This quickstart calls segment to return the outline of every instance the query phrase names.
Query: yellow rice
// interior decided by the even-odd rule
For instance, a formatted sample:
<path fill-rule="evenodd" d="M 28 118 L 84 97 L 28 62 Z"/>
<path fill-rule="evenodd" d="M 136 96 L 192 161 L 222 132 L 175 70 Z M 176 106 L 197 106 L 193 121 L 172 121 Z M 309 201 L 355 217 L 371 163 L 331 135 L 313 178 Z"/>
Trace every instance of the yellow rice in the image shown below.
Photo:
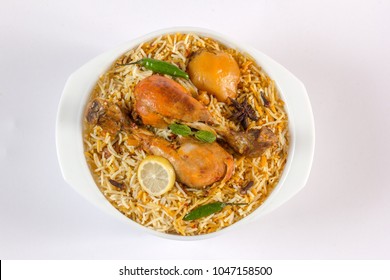
<path fill-rule="evenodd" d="M 211 38 L 200 37 L 192 34 L 173 34 L 165 35 L 144 43 L 122 55 L 99 79 L 90 98 L 101 97 L 131 111 L 134 103 L 134 88 L 139 81 L 153 74 L 152 72 L 136 65 L 116 66 L 120 64 L 136 61 L 144 57 L 149 57 L 170 62 L 185 70 L 190 56 L 193 52 L 203 48 L 223 51 L 229 53 L 236 59 L 241 71 L 241 79 L 238 86 L 237 100 L 241 101 L 246 98 L 253 108 L 258 112 L 259 120 L 250 122 L 249 128 L 260 128 L 267 125 L 278 137 L 278 143 L 258 158 L 249 158 L 234 154 L 235 170 L 231 179 L 225 183 L 217 182 L 204 189 L 190 189 L 177 181 L 174 188 L 160 197 L 149 196 L 140 186 L 136 174 L 138 164 L 146 156 L 145 152 L 135 145 L 128 133 L 122 131 L 115 137 L 104 133 L 100 127 L 84 123 L 85 156 L 98 187 L 111 204 L 129 218 L 145 226 L 161 232 L 183 235 L 196 235 L 214 232 L 230 225 L 245 217 L 262 204 L 279 181 L 286 161 L 289 141 L 287 117 L 284 106 L 273 81 L 267 75 L 248 55 L 226 47 Z M 187 222 L 182 220 L 185 214 L 198 206 L 215 201 L 238 203 L 249 203 L 244 206 L 228 206 L 222 211 L 201 219 Z M 218 102 L 212 95 L 207 95 L 211 101 L 207 106 L 213 117 L 221 124 L 237 131 L 239 127 L 230 117 L 232 109 L 224 103 Z M 201 98 L 206 95 L 200 92 L 189 82 L 182 79 L 175 79 L 196 96 Z M 170 133 L 169 129 L 157 129 L 149 128 L 159 136 L 169 140 Z M 255 183 L 245 196 L 239 190 L 251 180 Z M 109 179 L 125 184 L 125 188 L 122 190 L 110 184 Z M 263 106 L 261 91 L 271 104 L 267 108 Z"/>

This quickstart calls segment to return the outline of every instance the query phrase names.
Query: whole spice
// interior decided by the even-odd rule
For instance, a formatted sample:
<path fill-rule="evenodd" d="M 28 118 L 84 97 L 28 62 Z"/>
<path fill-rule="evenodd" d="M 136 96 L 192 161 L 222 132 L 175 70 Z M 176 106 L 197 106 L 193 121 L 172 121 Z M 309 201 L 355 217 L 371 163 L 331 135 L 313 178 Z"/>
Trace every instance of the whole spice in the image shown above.
<path fill-rule="evenodd" d="M 263 103 L 265 107 L 269 107 L 270 102 L 269 102 L 265 96 L 263 91 L 260 92 Z"/>
<path fill-rule="evenodd" d="M 212 203 L 206 204 L 198 207 L 190 212 L 184 216 L 183 220 L 186 221 L 190 221 L 194 220 L 211 215 L 212 214 L 219 212 L 229 205 L 248 205 L 245 203 L 230 203 L 218 202 L 214 202 Z"/>
<path fill-rule="evenodd" d="M 196 139 L 206 143 L 211 143 L 215 141 L 216 140 L 216 136 L 211 132 L 203 130 L 200 130 L 196 132 L 192 132 L 191 128 L 186 125 L 174 123 L 170 125 L 169 126 L 169 127 L 172 132 L 173 133 L 177 135 L 186 136 L 194 135 Z"/>
<path fill-rule="evenodd" d="M 249 127 L 248 118 L 254 121 L 258 121 L 258 116 L 257 116 L 255 111 L 252 107 L 247 101 L 246 99 L 242 102 L 240 103 L 236 100 L 235 100 L 231 98 L 230 99 L 233 105 L 236 110 L 237 111 L 232 114 L 231 118 L 235 120 L 240 123 L 244 129 L 245 130 Z"/>
<path fill-rule="evenodd" d="M 240 191 L 240 193 L 244 195 L 245 194 L 249 191 L 249 190 L 254 184 L 254 182 L 253 181 L 249 181 Z"/>
<path fill-rule="evenodd" d="M 140 60 L 137 60 L 139 61 L 123 64 L 119 64 L 119 66 L 129 65 L 136 64 L 144 67 L 147 69 L 151 70 L 156 73 L 162 74 L 166 74 L 175 77 L 180 77 L 188 80 L 189 79 L 189 75 L 176 66 L 170 63 L 163 61 L 150 58 L 144 58 Z"/>
<path fill-rule="evenodd" d="M 111 179 L 109 179 L 110 184 L 111 184 L 116 187 L 120 189 L 124 189 L 124 184 Z"/>

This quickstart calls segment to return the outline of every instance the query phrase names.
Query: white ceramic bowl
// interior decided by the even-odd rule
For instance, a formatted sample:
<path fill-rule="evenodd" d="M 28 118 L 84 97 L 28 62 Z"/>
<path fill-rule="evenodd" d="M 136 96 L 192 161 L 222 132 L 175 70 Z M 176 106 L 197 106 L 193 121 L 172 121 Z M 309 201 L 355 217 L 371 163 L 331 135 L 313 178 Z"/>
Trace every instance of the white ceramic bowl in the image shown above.
<path fill-rule="evenodd" d="M 102 54 L 88 62 L 72 74 L 67 81 L 59 104 L 56 127 L 56 139 L 58 159 L 65 181 L 86 199 L 103 210 L 120 219 L 135 229 L 154 234 L 161 237 L 179 240 L 197 240 L 215 236 L 224 232 L 237 228 L 242 224 L 253 220 L 272 211 L 290 199 L 303 188 L 307 181 L 313 160 L 315 135 L 314 122 L 311 106 L 304 85 L 298 79 L 282 66 L 258 50 L 210 30 L 190 27 L 177 27 L 157 31 L 133 40 Z M 194 236 L 183 236 L 161 233 L 145 227 L 124 216 L 110 204 L 97 187 L 89 170 L 84 154 L 82 134 L 82 122 L 84 109 L 90 94 L 100 75 L 106 71 L 119 56 L 143 42 L 163 34 L 177 32 L 187 33 L 192 32 L 202 36 L 208 36 L 215 39 L 228 46 L 249 54 L 267 73 L 275 82 L 285 104 L 289 119 L 290 139 L 290 145 L 288 159 L 279 183 L 264 203 L 247 217 L 224 229 L 210 234 Z"/>

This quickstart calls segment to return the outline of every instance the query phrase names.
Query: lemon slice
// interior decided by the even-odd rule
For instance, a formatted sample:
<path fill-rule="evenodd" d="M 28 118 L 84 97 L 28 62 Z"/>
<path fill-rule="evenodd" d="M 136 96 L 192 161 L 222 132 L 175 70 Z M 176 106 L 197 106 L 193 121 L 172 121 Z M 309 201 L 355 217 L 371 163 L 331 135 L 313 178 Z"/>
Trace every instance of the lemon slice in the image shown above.
<path fill-rule="evenodd" d="M 155 196 L 159 196 L 169 191 L 173 187 L 176 178 L 174 170 L 172 166 L 168 160 L 163 157 L 157 156 L 148 156 L 144 159 L 143 159 L 138 168 L 137 176 L 142 188 L 151 195 Z"/>

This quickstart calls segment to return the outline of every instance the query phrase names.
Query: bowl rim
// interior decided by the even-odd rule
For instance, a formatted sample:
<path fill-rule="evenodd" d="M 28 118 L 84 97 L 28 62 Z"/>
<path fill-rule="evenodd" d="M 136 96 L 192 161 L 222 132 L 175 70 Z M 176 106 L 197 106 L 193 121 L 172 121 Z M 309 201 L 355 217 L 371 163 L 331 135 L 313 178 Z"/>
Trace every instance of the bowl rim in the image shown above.
<path fill-rule="evenodd" d="M 173 27 L 158 30 L 139 37 L 101 54 L 85 64 L 77 70 L 68 78 L 59 102 L 56 123 L 56 139 L 57 155 L 61 171 L 65 181 L 90 202 L 120 219 L 128 223 L 133 227 L 160 237 L 177 240 L 199 240 L 213 237 L 236 228 L 240 225 L 260 217 L 274 210 L 291 198 L 304 187 L 308 179 L 314 156 L 315 134 L 314 119 L 309 98 L 302 82 L 281 65 L 258 50 L 246 44 L 238 42 L 230 37 L 208 29 L 196 27 Z M 130 219 L 116 209 L 104 196 L 95 182 L 85 159 L 83 142 L 82 121 L 87 100 L 100 75 L 106 71 L 120 55 L 144 42 L 164 34 L 178 33 L 194 33 L 201 36 L 211 37 L 225 45 L 236 49 L 251 56 L 275 83 L 278 91 L 285 103 L 285 108 L 287 112 L 290 137 L 288 156 L 281 178 L 271 193 L 263 203 L 247 216 L 229 226 L 215 232 L 192 236 L 184 236 L 160 232 L 146 227 Z M 94 199 L 89 195 L 85 185 L 94 190 Z M 283 186 L 287 185 L 291 188 L 283 193 Z M 291 171 L 293 166 L 297 173 L 294 177 Z M 92 71 L 101 73 L 98 75 L 91 74 Z M 90 76 L 95 76 L 94 81 L 90 80 Z M 290 95 L 290 91 L 294 92 L 294 96 Z"/>

